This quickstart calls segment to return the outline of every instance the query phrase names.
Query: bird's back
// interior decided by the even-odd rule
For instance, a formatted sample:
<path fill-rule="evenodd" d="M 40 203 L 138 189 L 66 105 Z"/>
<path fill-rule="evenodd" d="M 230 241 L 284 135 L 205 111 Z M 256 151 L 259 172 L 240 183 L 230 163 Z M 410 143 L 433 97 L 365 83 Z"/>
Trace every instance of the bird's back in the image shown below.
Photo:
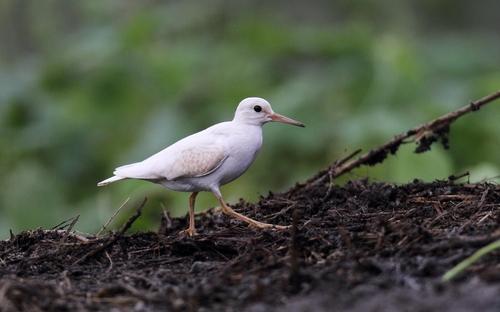
<path fill-rule="evenodd" d="M 114 175 L 123 177 L 152 180 L 163 179 L 173 180 L 181 176 L 193 176 L 200 175 L 211 169 L 215 162 L 221 161 L 227 154 L 224 140 L 221 140 L 221 136 L 228 133 L 228 127 L 230 122 L 224 122 L 212 126 L 199 132 L 193 134 L 178 141 L 146 159 L 140 162 L 116 168 Z"/>

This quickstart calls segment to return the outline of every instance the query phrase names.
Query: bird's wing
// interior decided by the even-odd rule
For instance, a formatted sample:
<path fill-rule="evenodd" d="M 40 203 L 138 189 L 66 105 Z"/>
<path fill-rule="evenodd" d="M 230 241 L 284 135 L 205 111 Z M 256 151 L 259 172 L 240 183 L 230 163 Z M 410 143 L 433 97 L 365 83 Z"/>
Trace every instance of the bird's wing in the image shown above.
<path fill-rule="evenodd" d="M 174 180 L 180 178 L 195 177 L 199 177 L 207 175 L 219 168 L 228 156 L 225 152 L 224 149 L 217 145 L 197 146 L 181 150 L 178 156 L 167 170 L 165 177 L 169 180 Z"/>
<path fill-rule="evenodd" d="M 141 162 L 120 167 L 115 170 L 114 175 L 121 177 L 151 180 L 160 180 L 164 179 L 171 180 L 190 177 L 200 177 L 209 174 L 219 168 L 228 156 L 227 152 L 223 145 L 214 140 L 209 140 L 199 137 L 193 137 L 189 142 L 182 140 L 145 160 Z"/>

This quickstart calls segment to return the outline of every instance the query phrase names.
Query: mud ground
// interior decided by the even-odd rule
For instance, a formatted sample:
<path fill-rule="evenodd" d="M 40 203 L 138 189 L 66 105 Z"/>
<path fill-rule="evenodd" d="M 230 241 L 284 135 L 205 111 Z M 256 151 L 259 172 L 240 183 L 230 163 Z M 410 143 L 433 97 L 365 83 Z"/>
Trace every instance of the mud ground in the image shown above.
<path fill-rule="evenodd" d="M 500 238 L 500 186 L 491 184 L 456 184 L 448 181 L 431 183 L 417 182 L 401 186 L 360 180 L 350 182 L 343 187 L 326 184 L 313 187 L 297 186 L 284 194 L 270 194 L 255 204 L 241 202 L 233 206 L 236 210 L 256 219 L 283 225 L 293 225 L 290 230 L 282 231 L 252 229 L 215 211 L 197 216 L 199 235 L 193 238 L 179 236 L 178 232 L 186 227 L 186 219 L 163 219 L 159 233 L 139 233 L 131 235 L 109 235 L 82 241 L 65 229 L 56 231 L 40 230 L 20 233 L 0 243 L 0 311 L 289 311 L 500 311 L 500 252 L 490 254 L 466 270 L 464 274 L 451 283 L 442 283 L 440 279 L 443 273 L 484 245 Z M 114 242 L 95 255 L 91 252 L 109 243 Z"/>

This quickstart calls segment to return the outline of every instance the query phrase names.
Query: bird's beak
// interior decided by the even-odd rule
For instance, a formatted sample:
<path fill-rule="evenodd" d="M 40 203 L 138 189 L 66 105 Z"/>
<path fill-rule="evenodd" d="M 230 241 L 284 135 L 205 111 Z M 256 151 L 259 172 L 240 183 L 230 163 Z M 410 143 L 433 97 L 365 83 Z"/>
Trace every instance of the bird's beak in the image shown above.
<path fill-rule="evenodd" d="M 273 112 L 270 116 L 271 120 L 274 121 L 292 125 L 301 127 L 305 127 L 305 125 L 304 124 L 300 122 L 290 118 Z"/>

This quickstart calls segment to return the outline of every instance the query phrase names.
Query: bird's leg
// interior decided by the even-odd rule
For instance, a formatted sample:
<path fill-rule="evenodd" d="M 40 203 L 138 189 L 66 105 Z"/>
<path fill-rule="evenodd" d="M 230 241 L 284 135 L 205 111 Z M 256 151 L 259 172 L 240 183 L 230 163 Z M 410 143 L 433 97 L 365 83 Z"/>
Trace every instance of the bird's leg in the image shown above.
<path fill-rule="evenodd" d="M 216 193 L 217 192 L 213 192 L 215 196 L 218 200 L 221 206 L 222 211 L 226 214 L 237 219 L 247 223 L 252 226 L 263 229 L 264 228 L 286 229 L 290 227 L 288 226 L 274 225 L 275 224 L 264 223 L 253 219 L 243 215 L 235 211 L 227 205 L 221 195 Z"/>
<path fill-rule="evenodd" d="M 185 233 L 189 236 L 193 236 L 197 234 L 196 232 L 195 225 L 195 203 L 196 197 L 198 194 L 198 192 L 194 192 L 190 195 L 189 200 L 189 225 L 187 229 L 182 231 L 181 233 Z"/>

